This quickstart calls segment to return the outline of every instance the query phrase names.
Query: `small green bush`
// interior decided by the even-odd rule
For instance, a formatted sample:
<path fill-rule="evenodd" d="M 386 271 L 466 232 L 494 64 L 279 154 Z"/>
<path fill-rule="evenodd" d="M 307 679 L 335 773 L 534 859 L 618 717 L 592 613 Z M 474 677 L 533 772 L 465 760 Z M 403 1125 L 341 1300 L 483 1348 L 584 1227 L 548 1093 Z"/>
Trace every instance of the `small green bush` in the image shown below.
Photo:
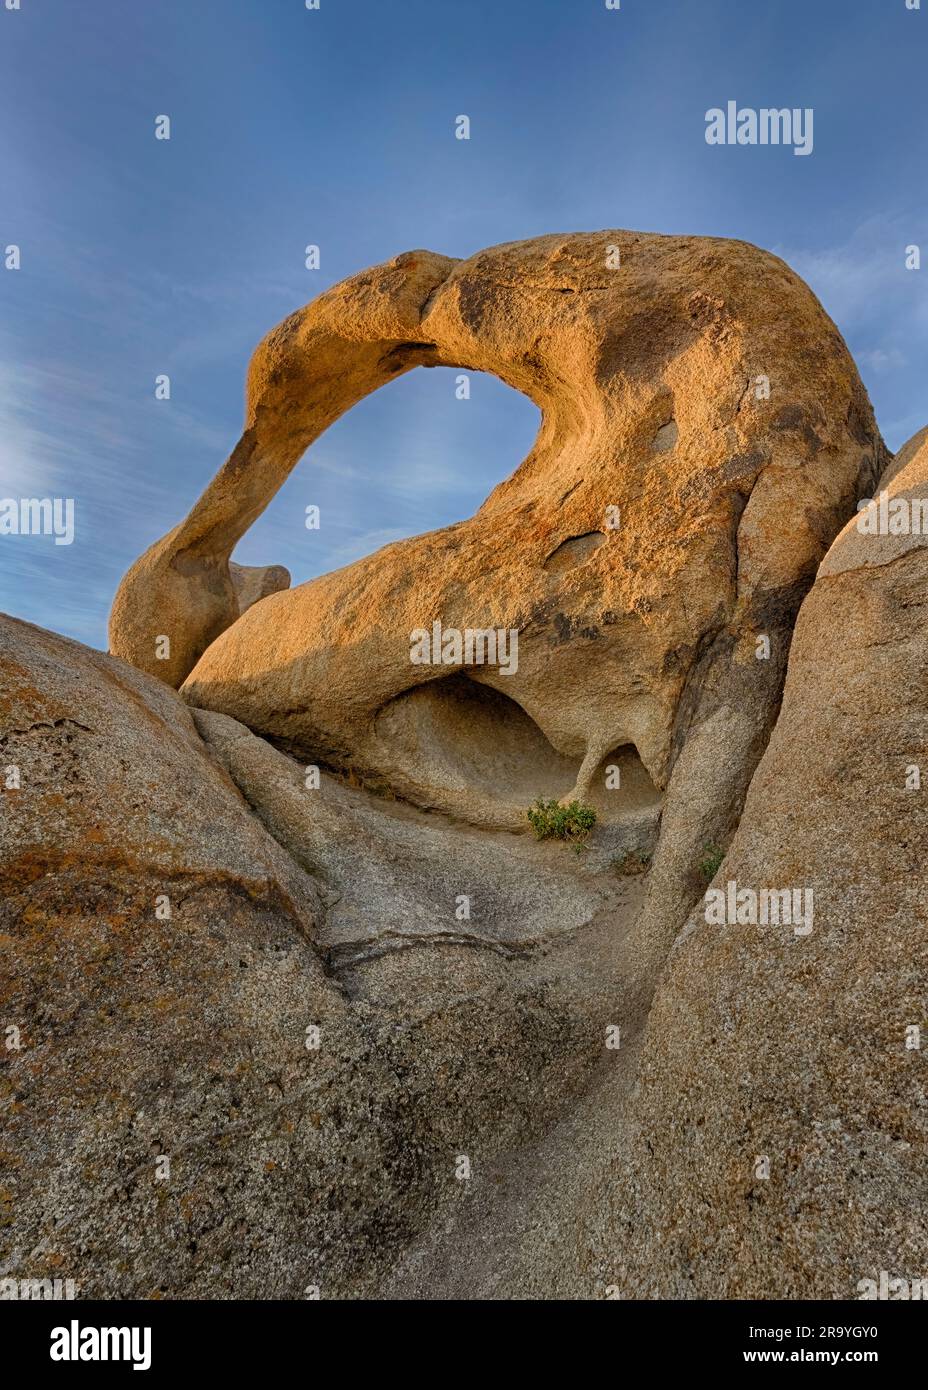
<path fill-rule="evenodd" d="M 724 859 L 724 851 L 714 845 L 705 845 L 703 852 L 703 857 L 700 862 L 699 869 L 706 883 L 710 883 L 715 876 Z"/>
<path fill-rule="evenodd" d="M 527 812 L 528 819 L 537 839 L 555 838 L 569 843 L 578 851 L 582 849 L 596 822 L 596 814 L 594 809 L 575 800 L 565 805 L 554 799 L 538 798 Z"/>

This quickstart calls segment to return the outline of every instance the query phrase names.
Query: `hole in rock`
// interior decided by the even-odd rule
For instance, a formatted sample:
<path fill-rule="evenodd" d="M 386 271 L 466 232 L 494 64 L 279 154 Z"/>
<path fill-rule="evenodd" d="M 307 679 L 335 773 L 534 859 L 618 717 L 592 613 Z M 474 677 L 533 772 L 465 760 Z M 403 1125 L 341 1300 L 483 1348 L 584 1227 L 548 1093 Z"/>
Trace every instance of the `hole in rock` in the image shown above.
<path fill-rule="evenodd" d="M 233 558 L 242 565 L 282 564 L 290 570 L 293 586 L 369 555 L 392 541 L 438 529 L 471 517 L 497 485 L 512 474 L 531 451 L 542 419 L 539 409 L 530 399 L 492 375 L 463 368 L 430 367 L 408 371 L 361 400 L 340 416 L 310 448 L 265 510 L 237 546 Z M 306 506 L 313 504 L 321 510 L 318 529 L 306 529 Z"/>
<path fill-rule="evenodd" d="M 514 700 L 495 689 L 473 680 L 464 672 L 456 672 L 398 696 L 383 709 L 377 719 L 377 732 L 396 760 L 420 783 L 470 794 L 504 808 L 514 808 L 520 821 L 535 798 L 564 797 L 574 786 L 582 759 L 558 753 L 532 718 Z M 597 770 L 586 798 L 605 822 L 660 809 L 661 798 L 632 744 L 626 744 L 609 753 Z M 615 765 L 620 771 L 620 788 L 607 790 L 606 767 Z"/>
<path fill-rule="evenodd" d="M 568 538 L 555 548 L 544 561 L 544 569 L 550 573 L 560 573 L 575 567 L 582 563 L 604 543 L 606 538 L 603 533 L 596 531 Z"/>
<path fill-rule="evenodd" d="M 656 452 L 663 452 L 671 450 L 678 441 L 678 427 L 675 420 L 671 420 L 659 428 L 655 435 L 651 445 L 652 450 Z"/>

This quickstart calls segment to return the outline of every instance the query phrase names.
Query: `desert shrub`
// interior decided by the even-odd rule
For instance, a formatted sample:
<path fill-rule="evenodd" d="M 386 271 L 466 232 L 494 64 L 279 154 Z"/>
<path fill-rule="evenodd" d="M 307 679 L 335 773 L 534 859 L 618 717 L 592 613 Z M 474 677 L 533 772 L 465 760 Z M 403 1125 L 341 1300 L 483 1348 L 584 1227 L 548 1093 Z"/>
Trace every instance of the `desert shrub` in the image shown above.
<path fill-rule="evenodd" d="M 555 838 L 570 843 L 577 851 L 583 847 L 596 822 L 596 813 L 592 808 L 574 800 L 565 805 L 554 799 L 538 798 L 527 812 L 529 822 L 537 839 Z"/>
<path fill-rule="evenodd" d="M 706 883 L 711 882 L 722 863 L 724 858 L 724 851 L 715 845 L 705 845 L 703 851 L 703 855 L 699 865 L 700 871 Z"/>

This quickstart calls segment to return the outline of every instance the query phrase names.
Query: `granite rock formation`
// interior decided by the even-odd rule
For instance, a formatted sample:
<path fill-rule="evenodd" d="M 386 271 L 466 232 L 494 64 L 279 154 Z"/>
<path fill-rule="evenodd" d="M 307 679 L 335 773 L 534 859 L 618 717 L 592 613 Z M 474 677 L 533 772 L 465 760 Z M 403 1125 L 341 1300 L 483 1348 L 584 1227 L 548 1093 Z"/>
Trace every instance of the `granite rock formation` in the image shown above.
<path fill-rule="evenodd" d="M 851 357 L 817 300 L 781 261 L 742 243 L 608 231 L 504 245 L 462 261 L 416 251 L 341 283 L 270 332 L 251 360 L 244 436 L 188 517 L 133 565 L 113 603 L 110 657 L 12 619 L 0 619 L 0 1003 L 6 1038 L 1 1075 L 0 1278 L 75 1277 L 84 1297 L 499 1297 L 856 1298 L 863 1280 L 928 1273 L 928 1216 L 921 1178 L 928 1152 L 920 1041 L 927 993 L 923 892 L 928 466 L 926 430 L 889 460 Z M 543 417 L 535 448 L 468 521 L 406 541 L 293 590 L 282 567 L 238 567 L 231 550 L 316 437 L 363 395 L 418 365 L 490 371 L 537 402 Z M 583 853 L 517 833 L 535 795 L 588 799 L 599 819 Z M 414 632 L 518 634 L 517 650 L 429 665 L 410 660 Z M 710 920 L 710 895 L 744 892 L 801 900 L 799 921 Z"/>
<path fill-rule="evenodd" d="M 815 297 L 781 261 L 742 242 L 609 232 L 544 238 L 492 248 L 462 262 L 416 251 L 340 283 L 272 330 L 250 363 L 245 431 L 233 454 L 183 523 L 136 563 L 117 595 L 111 627 L 113 651 L 183 689 L 190 704 L 223 712 L 302 755 L 476 824 L 516 829 L 536 795 L 598 799 L 601 820 L 655 814 L 689 737 L 715 714 L 725 726 L 728 776 L 713 779 L 703 756 L 691 751 L 724 823 L 732 819 L 776 708 L 792 618 L 828 542 L 884 464 L 883 448 L 853 362 Z M 238 613 L 226 579 L 231 548 L 317 436 L 364 394 L 421 364 L 489 371 L 536 402 L 543 415 L 536 446 L 469 521 L 407 541 Z M 425 665 L 412 659 L 412 633 L 434 634 L 436 623 L 466 644 Z M 518 633 L 517 663 L 474 647 L 468 660 L 466 635 Z M 773 653 L 760 678 L 754 652 L 758 635 L 768 636 Z M 157 634 L 171 636 L 171 659 L 154 658 Z M 621 787 L 603 795 L 608 766 L 620 768 Z"/>

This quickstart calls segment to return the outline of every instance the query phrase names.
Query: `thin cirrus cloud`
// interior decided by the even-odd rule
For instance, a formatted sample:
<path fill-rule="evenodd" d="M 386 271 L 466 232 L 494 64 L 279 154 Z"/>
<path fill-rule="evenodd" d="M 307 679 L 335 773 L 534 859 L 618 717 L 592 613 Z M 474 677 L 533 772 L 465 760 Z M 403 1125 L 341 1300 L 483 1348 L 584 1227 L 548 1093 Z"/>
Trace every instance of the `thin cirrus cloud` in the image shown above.
<path fill-rule="evenodd" d="M 860 224 L 849 238 L 841 244 L 820 249 L 773 247 L 774 252 L 788 262 L 814 289 L 833 318 L 849 330 L 885 317 L 886 297 L 891 295 L 894 309 L 906 316 L 917 311 L 919 297 L 916 293 L 918 276 L 905 268 L 905 249 L 919 240 L 902 218 L 874 217 Z"/>
<path fill-rule="evenodd" d="M 73 493 L 96 485 L 109 461 L 132 459 L 134 440 L 125 420 L 125 398 L 119 391 L 109 391 L 94 373 L 71 360 L 31 362 L 7 339 L 0 341 L 0 486 L 5 494 L 37 495 L 53 489 Z"/>
<path fill-rule="evenodd" d="M 928 296 L 923 271 L 906 268 L 907 247 L 918 246 L 921 218 L 883 215 L 864 220 L 844 242 L 825 248 L 777 246 L 773 248 L 812 288 L 845 337 L 866 384 L 880 404 L 879 423 L 890 448 L 896 449 L 925 423 L 923 403 L 911 394 L 911 363 L 924 358 L 928 347 Z"/>

